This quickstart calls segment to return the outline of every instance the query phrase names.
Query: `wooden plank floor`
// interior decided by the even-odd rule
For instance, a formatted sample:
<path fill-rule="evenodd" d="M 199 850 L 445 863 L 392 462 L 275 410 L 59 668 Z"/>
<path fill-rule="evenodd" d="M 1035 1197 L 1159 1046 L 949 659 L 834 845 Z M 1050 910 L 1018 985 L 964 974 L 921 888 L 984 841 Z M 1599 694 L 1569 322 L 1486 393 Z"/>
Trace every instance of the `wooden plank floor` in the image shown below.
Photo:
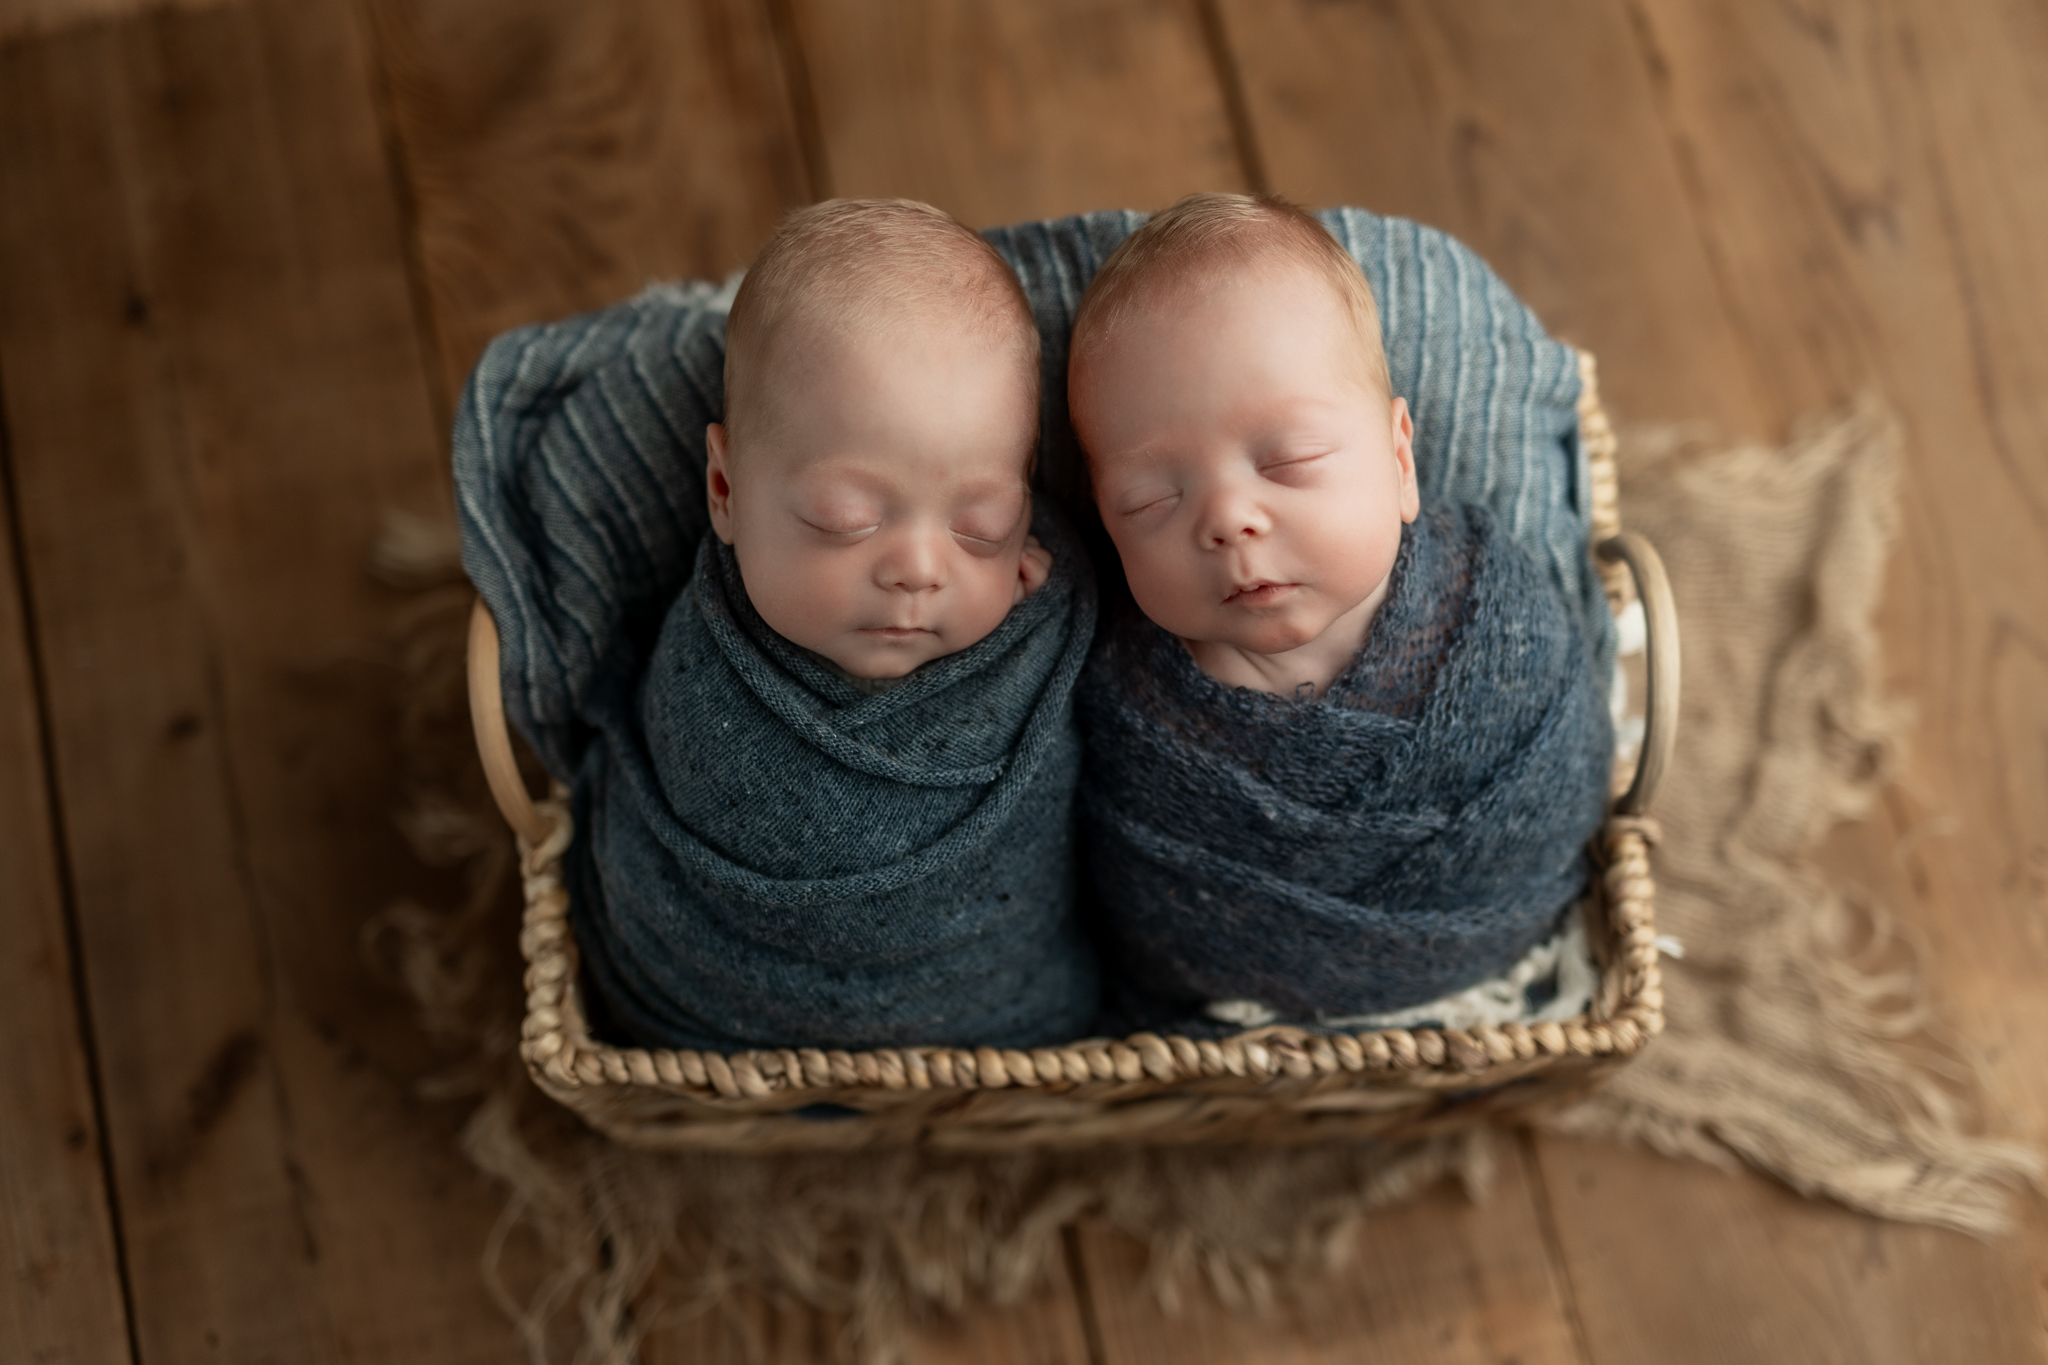
<path fill-rule="evenodd" d="M 1708 419 L 1730 435 L 1778 439 L 1796 418 L 1872 388 L 1900 412 L 1910 438 L 1901 551 L 1883 617 L 1891 678 L 1919 716 L 1907 764 L 1876 813 L 1829 842 L 1831 865 L 1903 915 L 1921 944 L 1946 1035 L 1985 1070 L 1987 1122 L 2048 1144 L 2048 497 L 2048 10 L 2032 0 L 1582 0 L 1566 7 L 1511 0 L 453 0 L 0 0 L 0 930 L 0 1019 L 17 1053 L 0 1105 L 0 1361 L 516 1361 L 522 1353 L 475 1270 L 496 1200 L 454 1150 L 455 1113 L 413 1097 L 433 1060 L 355 946 L 365 916 L 420 881 L 387 817 L 397 763 L 376 639 L 391 602 L 362 571 L 374 525 L 387 508 L 444 514 L 446 414 L 470 363 L 496 330 L 616 299 L 652 277 L 717 276 L 745 262 L 785 208 L 822 194 L 914 194 L 980 225 L 1248 186 L 1422 218 L 1472 242 L 1560 333 L 1600 353 L 1606 396 L 1623 421 Z M 1381 1219 L 1316 1332 L 1153 1305 L 1136 1245 L 1095 1227 L 1076 1238 L 1071 1275 L 1031 1303 L 927 1336 L 916 1359 L 1061 1365 L 1184 1362 L 2048 1361 L 2048 1212 L 2024 1200 L 2016 1233 L 1993 1242 L 1879 1223 L 1745 1177 L 1547 1136 L 1518 1143 L 1483 1206 L 1443 1190 Z M 650 1341 L 648 1360 L 740 1359 L 738 1331 L 703 1326 Z M 774 1360 L 816 1359 L 831 1328 L 769 1335 Z"/>

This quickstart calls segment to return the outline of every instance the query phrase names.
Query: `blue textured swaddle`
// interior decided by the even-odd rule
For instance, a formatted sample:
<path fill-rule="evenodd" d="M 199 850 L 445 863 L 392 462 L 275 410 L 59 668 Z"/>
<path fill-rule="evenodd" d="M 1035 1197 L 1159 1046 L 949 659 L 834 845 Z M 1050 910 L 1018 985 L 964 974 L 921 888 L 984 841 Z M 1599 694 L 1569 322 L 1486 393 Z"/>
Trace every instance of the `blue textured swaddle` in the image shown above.
<path fill-rule="evenodd" d="M 581 833 L 594 828 L 585 762 L 645 671 L 706 539 L 704 424 L 722 417 L 724 297 L 711 285 L 660 286 L 604 311 L 510 332 L 491 343 L 471 378 L 456 417 L 453 461 L 465 567 L 499 625 L 505 710 L 557 780 L 577 787 Z M 1482 502 L 1580 608 L 1594 653 L 1605 659 L 1613 634 L 1584 552 L 1590 498 L 1574 413 L 1579 387 L 1573 352 L 1550 339 L 1484 264 L 1450 237 L 1422 226 L 1349 208 L 1319 215 L 1363 266 L 1379 301 L 1393 379 L 1415 413 L 1418 474 L 1427 499 Z M 1065 408 L 1067 344 L 1073 313 L 1094 270 L 1144 215 L 1111 211 L 990 231 L 986 235 L 1020 274 L 1042 335 L 1045 381 L 1038 484 L 1090 533 L 1097 566 L 1113 575 Z M 587 959 L 611 949 L 594 886 L 574 888 L 578 939 Z M 613 960 L 661 959 L 645 941 Z"/>
<path fill-rule="evenodd" d="M 1273 913 L 1262 923 L 1231 910 L 1164 921 L 1156 916 L 1171 886 L 1211 892 L 1252 875 L 1222 867 L 1223 851 L 1250 840 L 1273 866 L 1306 875 L 1320 860 L 1340 882 L 1353 868 L 1331 850 L 1336 827 L 1306 813 L 1341 797 L 1346 753 L 1379 718 L 1245 695 L 1228 700 L 1163 633 L 1138 617 L 1140 650 L 1128 632 L 1135 608 L 1105 592 L 1116 621 L 1099 647 L 1105 656 L 1153 669 L 1207 726 L 1247 728 L 1273 750 L 1262 778 L 1220 759 L 1201 769 L 1187 747 L 1165 746 L 1150 773 L 1115 747 L 1139 742 L 1094 717 L 1083 803 L 1097 812 L 1091 861 L 1103 918 L 1128 967 L 1158 951 L 1139 979 L 1155 991 L 1118 989 L 1113 1024 L 1202 1028 L 1187 1012 L 1219 999 L 1255 999 L 1302 1020 L 1411 1006 L 1500 972 L 1548 931 L 1584 881 L 1580 845 L 1597 823 L 1612 742 L 1603 708 L 1614 627 L 1588 553 L 1592 489 L 1578 430 L 1579 363 L 1476 255 L 1444 233 L 1407 221 L 1340 207 L 1317 215 L 1362 267 L 1377 301 L 1393 391 L 1409 400 L 1418 479 L 1425 508 L 1475 507 L 1493 562 L 1519 546 L 1521 575 L 1539 585 L 1550 648 L 1579 650 L 1571 713 L 1579 741 L 1558 740 L 1545 759 L 1560 769 L 1555 790 L 1504 781 L 1492 799 L 1526 807 L 1504 810 L 1498 838 L 1452 821 L 1407 871 L 1416 877 L 1464 836 L 1466 856 L 1483 864 L 1518 854 L 1524 861 L 1497 874 L 1522 888 L 1479 914 L 1430 916 L 1424 908 L 1361 938 L 1355 905 L 1276 873 L 1261 885 Z M 1094 517 L 1084 461 L 1064 415 L 1068 332 L 1089 278 L 1143 215 L 1112 212 L 988 233 L 1025 280 L 1045 342 L 1044 482 L 1087 522 L 1106 584 L 1116 581 L 1115 553 Z M 1128 705 L 1110 665 L 1099 659 L 1082 682 L 1083 715 Z M 1146 812 L 1169 806 L 1195 830 L 1175 854 L 1134 827 Z M 1353 797 L 1358 818 L 1397 828 L 1403 794 Z M 1469 705 L 1462 725 L 1488 730 L 1482 751 L 1514 728 Z M 1381 908 L 1424 901 L 1385 866 L 1389 882 Z M 1409 817 L 1427 824 L 1426 803 L 1451 797 L 1410 788 Z M 1455 898 L 1479 883 L 1452 879 L 1444 891 Z M 1216 785 L 1169 796 L 1197 776 Z M 1348 888 L 1372 904 L 1366 876 Z M 1301 818 L 1275 835 L 1283 809 Z"/>
<path fill-rule="evenodd" d="M 1079 1037 L 1097 1009 L 1093 957 L 1074 916 L 1073 795 L 1081 757 L 1070 698 L 1095 625 L 1092 574 L 1058 512 L 1041 506 L 1032 529 L 1055 558 L 1051 578 L 973 647 L 933 661 L 872 696 L 771 630 L 749 603 L 730 546 L 706 536 L 690 583 L 671 610 L 638 688 L 601 688 L 586 708 L 600 731 L 579 772 L 572 914 L 591 975 L 618 1028 L 643 1042 L 691 1046 L 1040 1045 Z"/>
<path fill-rule="evenodd" d="M 1581 627 L 1549 578 L 1483 508 L 1429 508 L 1404 533 L 1389 592 L 1361 651 L 1320 700 L 1287 698 L 1223 684 L 1201 672 L 1180 642 L 1133 610 L 1105 630 L 1084 676 L 1078 703 L 1088 746 L 1081 807 L 1120 1012 L 1133 1027 L 1185 1027 L 1214 1001 L 1252 1001 L 1303 1024 L 1418 1005 L 1503 972 L 1550 934 L 1585 882 L 1584 844 L 1602 820 L 1611 750 L 1610 721 Z"/>
<path fill-rule="evenodd" d="M 456 426 L 455 462 L 466 566 L 500 625 L 505 708 L 557 778 L 573 787 L 577 834 L 564 860 L 594 1022 L 603 1034 L 657 1046 L 1034 1045 L 1085 1033 L 1098 1004 L 1094 957 L 1077 923 L 1072 804 L 1080 757 L 1070 698 L 1094 628 L 1094 578 L 1087 558 L 1049 500 L 1035 511 L 1032 530 L 1054 555 L 1052 577 L 984 640 L 870 697 L 761 625 L 707 524 L 703 427 L 722 410 L 723 319 L 706 288 L 660 288 L 604 312 L 499 337 L 473 374 Z"/>

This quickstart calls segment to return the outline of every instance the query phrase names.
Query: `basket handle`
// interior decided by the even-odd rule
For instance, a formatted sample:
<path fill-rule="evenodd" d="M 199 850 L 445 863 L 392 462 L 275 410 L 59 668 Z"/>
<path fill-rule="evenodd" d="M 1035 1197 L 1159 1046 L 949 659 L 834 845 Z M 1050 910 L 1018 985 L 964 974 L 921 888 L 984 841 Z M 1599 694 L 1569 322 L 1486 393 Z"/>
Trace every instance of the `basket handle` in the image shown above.
<path fill-rule="evenodd" d="M 1615 802 L 1615 810 L 1622 815 L 1639 816 L 1646 811 L 1662 779 L 1675 746 L 1680 700 L 1680 649 L 1677 616 L 1669 581 L 1660 556 L 1648 540 L 1634 532 L 1621 532 L 1599 543 L 1595 552 L 1602 561 L 1625 563 L 1632 575 L 1645 616 L 1647 686 L 1645 732 L 1635 777 L 1626 792 Z"/>
<path fill-rule="evenodd" d="M 553 822 L 539 810 L 526 789 L 514 755 L 504 713 L 500 676 L 500 641 L 495 622 L 481 597 L 477 598 L 471 614 L 467 658 L 469 700 L 476 743 L 492 797 L 511 828 L 530 845 L 541 845 L 553 830 Z"/>

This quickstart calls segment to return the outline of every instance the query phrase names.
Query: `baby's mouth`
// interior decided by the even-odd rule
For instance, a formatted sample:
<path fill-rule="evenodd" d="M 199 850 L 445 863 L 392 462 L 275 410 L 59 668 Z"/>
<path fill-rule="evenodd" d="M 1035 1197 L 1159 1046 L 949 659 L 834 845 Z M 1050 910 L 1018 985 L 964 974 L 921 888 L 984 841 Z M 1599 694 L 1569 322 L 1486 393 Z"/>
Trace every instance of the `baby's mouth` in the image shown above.
<path fill-rule="evenodd" d="M 912 627 L 884 626 L 880 627 L 862 628 L 861 633 L 868 636 L 892 641 L 913 639 L 922 636 L 933 635 L 937 633 L 927 628 Z"/>
<path fill-rule="evenodd" d="M 1236 588 L 1224 600 L 1225 605 L 1252 608 L 1274 605 L 1298 589 L 1300 585 L 1292 583 L 1277 583 L 1261 581 Z"/>

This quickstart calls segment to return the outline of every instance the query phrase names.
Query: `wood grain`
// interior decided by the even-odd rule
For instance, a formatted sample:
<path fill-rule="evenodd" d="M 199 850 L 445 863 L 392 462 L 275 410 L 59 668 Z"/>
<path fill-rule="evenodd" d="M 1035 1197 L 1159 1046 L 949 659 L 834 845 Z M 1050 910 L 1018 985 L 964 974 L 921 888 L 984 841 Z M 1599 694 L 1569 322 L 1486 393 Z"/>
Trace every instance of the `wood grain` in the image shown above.
<path fill-rule="evenodd" d="M 2048 209 L 2048 91 L 2020 55 L 2048 45 L 2048 22 L 2029 6 L 1982 6 L 1965 20 L 1932 5 L 1820 6 L 1802 13 L 1647 4 L 1638 22 L 1652 51 L 1675 52 L 1662 100 L 1673 137 L 1696 167 L 1698 213 L 1723 268 L 1729 309 L 1772 360 L 1770 378 L 1792 406 L 1809 409 L 1872 386 L 1898 409 L 1909 430 L 1903 547 L 1884 622 L 1893 677 L 1920 709 L 1900 809 L 1908 821 L 1940 823 L 1911 846 L 1910 863 L 1925 886 L 1914 916 L 1932 949 L 1930 965 L 1953 1023 L 1979 1049 L 2006 1120 L 2048 1139 L 2048 1084 L 2037 1041 L 2048 1034 L 2048 999 L 2037 986 L 2048 966 L 2041 867 L 2048 856 L 2048 672 L 2048 464 L 2048 318 L 2037 305 L 2048 282 L 2048 242 L 2034 226 Z"/>
<path fill-rule="evenodd" d="M 1193 190 L 1247 187 L 1195 0 L 1050 0 L 1029 6 L 962 0 L 789 0 L 810 76 L 831 193 L 846 196 L 907 196 L 936 204 L 976 227 L 1113 207 L 1158 208 Z"/>
<path fill-rule="evenodd" d="M 1015 1305 L 975 1308 L 955 1318 L 912 1326 L 903 1339 L 889 1343 L 902 1365 L 1089 1365 L 1091 1357 L 1070 1284 L 1063 1273 L 1055 1284 Z M 643 1365 L 701 1365 L 705 1362 L 743 1362 L 747 1365 L 796 1365 L 847 1358 L 848 1335 L 844 1317 L 786 1308 L 779 1314 L 753 1296 L 735 1295 L 699 1316 L 660 1325 L 647 1337 L 642 1350 Z"/>
<path fill-rule="evenodd" d="M 1299 1319 L 1286 1313 L 1266 1318 L 1223 1310 L 1203 1293 L 1192 1294 L 1178 1316 L 1163 1314 L 1143 1277 L 1145 1250 L 1132 1239 L 1096 1225 L 1083 1228 L 1082 1247 L 1106 1362 L 1258 1362 L 1262 1365 L 1321 1365 L 1362 1360 L 1400 1361 L 1407 1365 L 1580 1362 L 1562 1291 L 1547 1256 L 1526 1169 L 1512 1140 L 1496 1188 L 1477 1206 L 1461 1191 L 1444 1184 L 1405 1204 L 1368 1216 L 1349 1266 L 1329 1283 L 1310 1283 L 1313 1310 Z"/>
<path fill-rule="evenodd" d="M 414 234 L 447 393 L 457 392 L 489 337 L 509 328 L 610 304 L 658 278 L 718 278 L 748 262 L 783 212 L 811 198 L 779 52 L 764 0 L 591 0 L 366 0 L 413 209 Z"/>
<path fill-rule="evenodd" d="M 1246 94 L 1249 116 L 1274 190 L 1311 205 L 1345 203 L 1428 222 L 1474 245 L 1558 335 L 1593 351 L 1600 360 L 1602 398 L 1617 420 L 1708 419 L 1740 431 L 1759 416 L 1747 357 L 1728 323 L 1678 173 L 1655 117 L 1641 57 L 1619 12 L 1605 5 L 1577 6 L 1567 15 L 1509 0 L 1442 5 L 1406 0 L 1373 5 L 1221 0 L 1224 24 Z"/>
<path fill-rule="evenodd" d="M 119 20 L 152 10 L 177 8 L 192 9 L 209 7 L 228 2 L 224 0 L 0 0 L 0 43 L 26 40 L 50 34 L 66 28 L 96 22 Z"/>
<path fill-rule="evenodd" d="M 0 1360 L 22 1361 L 129 1362 L 128 1324 L 102 1162 L 102 1138 L 73 985 L 74 963 L 65 927 L 56 830 L 48 802 L 46 759 L 4 479 L 0 479 L 0 944 L 0 1036 L 10 1041 L 9 1063 L 0 1079 Z"/>
<path fill-rule="evenodd" d="M 52 733 L 141 1350 L 146 1360 L 506 1359 L 514 1344 L 475 1271 L 496 1203 L 454 1152 L 448 1120 L 419 1106 L 410 1082 L 429 1062 L 401 1002 L 366 978 L 356 947 L 362 920 L 413 879 L 389 815 L 396 781 L 377 636 L 389 607 L 361 568 L 380 512 L 447 506 L 393 204 L 358 37 L 346 9 L 308 0 L 175 15 L 67 33 L 0 57 L 0 360 L 25 549 L 48 682 Z"/>
<path fill-rule="evenodd" d="M 1924 967 L 1944 1028 L 1983 1070 L 1988 1124 L 2048 1142 L 2048 1083 L 2040 1060 L 2048 1006 L 2038 985 L 2048 967 L 2048 836 L 2048 591 L 2048 480 L 2038 454 L 2048 442 L 2048 322 L 2035 304 L 2048 280 L 2048 245 L 2032 225 L 2048 207 L 2048 95 L 2037 75 L 2048 27 L 2035 7 L 1828 4 L 1794 10 L 1658 3 L 1635 10 L 1641 43 L 1669 71 L 1658 92 L 1672 140 L 1689 165 L 1698 221 L 1719 263 L 1724 292 L 1787 407 L 1810 408 L 1871 386 L 1898 410 L 1909 432 L 1902 542 L 1883 619 L 1890 673 L 1920 717 L 1899 785 L 1888 794 L 1859 866 L 1878 870 L 1926 949 Z M 1951 1238 L 1945 1263 L 1958 1273 L 1920 1301 L 1945 1307 L 1914 1326 L 1940 1359 L 1994 1322 L 2003 1334 L 1988 1358 L 2038 1360 L 2047 1356 L 2048 1233 L 2039 1203 L 2022 1206 L 2022 1233 L 1994 1253 Z"/>

